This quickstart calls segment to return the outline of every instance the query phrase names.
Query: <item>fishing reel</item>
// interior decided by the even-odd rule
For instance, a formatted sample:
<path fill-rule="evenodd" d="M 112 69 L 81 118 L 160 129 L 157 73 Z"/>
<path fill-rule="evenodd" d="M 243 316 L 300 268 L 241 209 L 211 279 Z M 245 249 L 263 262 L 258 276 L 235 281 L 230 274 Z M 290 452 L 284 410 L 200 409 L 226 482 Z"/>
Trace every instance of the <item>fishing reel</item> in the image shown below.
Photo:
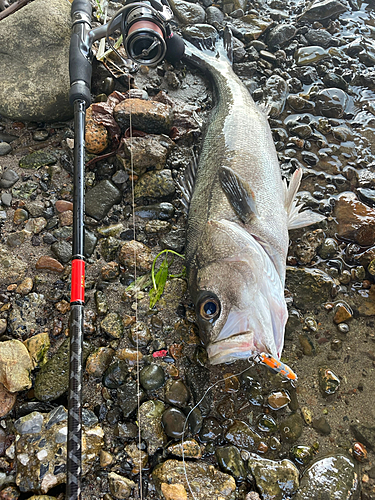
<path fill-rule="evenodd" d="M 116 14 L 116 18 L 121 15 L 121 23 L 120 28 L 123 38 L 123 44 L 128 57 L 139 64 L 155 66 L 161 62 L 165 58 L 171 62 L 175 62 L 181 58 L 184 52 L 184 44 L 182 39 L 176 35 L 172 33 L 169 23 L 174 16 L 166 0 L 149 0 L 144 2 L 129 2 Z M 112 28 L 109 24 L 108 31 Z"/>
<path fill-rule="evenodd" d="M 110 46 L 125 64 L 130 72 L 136 71 L 139 65 L 157 66 L 165 59 L 172 63 L 176 63 L 183 57 L 185 47 L 183 39 L 172 32 L 170 25 L 173 14 L 166 0 L 150 0 L 140 1 L 128 0 L 122 8 L 117 12 L 109 23 L 92 29 L 91 24 L 91 14 L 92 8 L 89 0 L 73 0 L 72 9 L 72 17 L 73 31 L 71 39 L 69 64 L 71 85 L 70 96 L 71 103 L 78 99 L 82 99 L 89 105 L 91 101 L 92 46 L 95 41 L 105 38 Z M 117 30 L 121 31 L 123 43 L 128 59 L 123 58 L 114 45 L 111 36 Z"/>

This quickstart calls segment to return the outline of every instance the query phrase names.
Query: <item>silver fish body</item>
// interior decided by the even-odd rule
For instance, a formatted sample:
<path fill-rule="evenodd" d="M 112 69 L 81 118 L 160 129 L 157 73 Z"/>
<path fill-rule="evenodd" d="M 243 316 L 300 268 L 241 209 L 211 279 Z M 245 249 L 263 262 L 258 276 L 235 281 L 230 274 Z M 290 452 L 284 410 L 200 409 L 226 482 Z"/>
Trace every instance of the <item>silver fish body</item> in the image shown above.
<path fill-rule="evenodd" d="M 199 159 L 189 210 L 186 245 L 186 260 L 190 295 L 195 303 L 201 338 L 206 345 L 210 363 L 215 364 L 249 357 L 258 352 L 268 352 L 279 359 L 283 346 L 285 324 L 288 316 L 284 296 L 284 288 L 288 242 L 288 212 L 292 203 L 281 177 L 277 155 L 266 114 L 254 102 L 247 89 L 233 71 L 228 58 L 223 55 L 224 42 L 220 39 L 221 48 L 203 52 L 188 42 L 185 51 L 189 61 L 208 73 L 213 83 L 216 96 L 216 104 L 208 124 Z"/>

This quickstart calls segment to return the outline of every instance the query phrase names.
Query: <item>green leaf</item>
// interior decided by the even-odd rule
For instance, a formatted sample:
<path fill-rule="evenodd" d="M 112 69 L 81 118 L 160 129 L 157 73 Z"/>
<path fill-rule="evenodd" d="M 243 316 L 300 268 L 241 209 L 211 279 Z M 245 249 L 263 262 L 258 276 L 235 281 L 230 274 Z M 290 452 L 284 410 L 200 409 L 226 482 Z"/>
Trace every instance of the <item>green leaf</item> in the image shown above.
<path fill-rule="evenodd" d="M 152 281 L 150 276 L 146 274 L 147 275 L 140 276 L 126 288 L 126 291 L 132 291 L 137 292 L 143 290 L 152 284 Z"/>
<path fill-rule="evenodd" d="M 155 276 L 153 276 L 154 287 L 150 290 L 149 294 L 150 298 L 150 308 L 153 308 L 156 303 L 160 298 L 164 290 L 165 285 L 168 277 L 168 272 L 169 266 L 168 261 L 166 256 L 159 269 Z"/>

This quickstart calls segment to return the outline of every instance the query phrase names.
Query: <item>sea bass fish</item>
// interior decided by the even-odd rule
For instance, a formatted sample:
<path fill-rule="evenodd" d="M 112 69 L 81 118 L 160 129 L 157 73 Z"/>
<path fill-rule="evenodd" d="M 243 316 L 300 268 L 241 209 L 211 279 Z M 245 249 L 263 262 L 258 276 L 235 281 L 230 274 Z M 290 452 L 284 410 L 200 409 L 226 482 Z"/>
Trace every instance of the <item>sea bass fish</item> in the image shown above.
<path fill-rule="evenodd" d="M 303 173 L 299 170 L 293 175 L 288 188 L 282 179 L 277 156 L 266 113 L 255 104 L 247 89 L 233 71 L 230 60 L 231 48 L 231 33 L 227 29 L 210 51 L 186 42 L 185 56 L 188 61 L 207 73 L 213 82 L 216 99 L 216 104 L 207 127 L 197 167 L 187 172 L 180 186 L 189 210 L 185 253 L 189 290 L 195 304 L 200 335 L 206 346 L 211 365 L 250 357 L 264 351 L 279 359 L 283 348 L 285 326 L 288 315 L 284 295 L 284 289 L 288 243 L 288 228 L 297 228 L 320 221 L 325 217 L 309 212 L 301 212 L 294 199 Z"/>

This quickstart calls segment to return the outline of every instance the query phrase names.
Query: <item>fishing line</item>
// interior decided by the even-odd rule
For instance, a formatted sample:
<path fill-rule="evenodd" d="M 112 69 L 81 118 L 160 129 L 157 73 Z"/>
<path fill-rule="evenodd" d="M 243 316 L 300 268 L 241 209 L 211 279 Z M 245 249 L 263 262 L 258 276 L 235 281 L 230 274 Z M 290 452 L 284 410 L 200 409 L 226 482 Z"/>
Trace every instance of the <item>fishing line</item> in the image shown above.
<path fill-rule="evenodd" d="M 207 389 L 201 398 L 198 402 L 189 412 L 186 417 L 183 428 L 182 435 L 181 447 L 182 451 L 182 458 L 185 478 L 190 492 L 193 498 L 193 500 L 197 500 L 192 490 L 187 474 L 186 463 L 185 459 L 184 446 L 184 438 L 186 427 L 188 423 L 188 420 L 193 411 L 200 405 L 208 393 L 216 386 L 220 383 L 235 377 L 239 377 L 248 370 L 256 365 L 256 361 L 252 361 L 251 356 L 247 360 L 250 366 L 247 367 L 242 371 L 225 378 L 220 379 L 209 387 Z"/>
<path fill-rule="evenodd" d="M 129 128 L 130 150 L 131 185 L 132 205 L 133 238 L 134 242 L 136 241 L 135 205 L 134 186 L 134 164 L 132 142 L 133 137 L 132 126 L 132 102 L 130 94 L 131 81 L 130 74 L 128 74 L 128 87 L 130 104 L 129 111 Z M 138 293 L 136 289 L 135 298 L 135 314 L 136 336 L 136 368 L 137 390 L 137 403 L 138 415 L 140 408 L 140 380 L 139 345 L 139 332 L 137 327 L 138 319 Z M 140 499 L 143 500 L 142 470 L 142 459 L 141 436 L 141 422 L 138 417 L 138 437 L 139 459 L 139 487 Z M 134 243 L 134 283 L 137 279 L 137 253 L 136 246 Z"/>

